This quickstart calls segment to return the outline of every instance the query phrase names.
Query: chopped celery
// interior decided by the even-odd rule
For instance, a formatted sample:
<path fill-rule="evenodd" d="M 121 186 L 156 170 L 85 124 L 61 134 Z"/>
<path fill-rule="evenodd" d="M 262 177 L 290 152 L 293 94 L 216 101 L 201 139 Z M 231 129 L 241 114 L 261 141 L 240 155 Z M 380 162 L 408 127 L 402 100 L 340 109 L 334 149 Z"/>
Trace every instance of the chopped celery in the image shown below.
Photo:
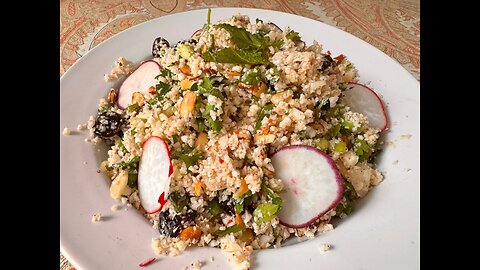
<path fill-rule="evenodd" d="M 315 139 L 315 143 L 314 141 L 316 147 L 323 151 L 324 151 L 328 150 L 329 146 L 329 140 L 328 140 L 324 138 L 320 138 L 316 140 Z"/>
<path fill-rule="evenodd" d="M 276 216 L 275 215 L 279 209 L 279 205 L 272 203 L 262 203 L 257 206 L 253 213 L 253 216 L 256 217 L 256 221 L 257 225 L 259 225 L 272 219 Z"/>
<path fill-rule="evenodd" d="M 344 153 L 347 149 L 346 143 L 342 141 L 341 141 L 337 143 L 336 143 L 334 147 L 333 151 L 337 153 Z"/>

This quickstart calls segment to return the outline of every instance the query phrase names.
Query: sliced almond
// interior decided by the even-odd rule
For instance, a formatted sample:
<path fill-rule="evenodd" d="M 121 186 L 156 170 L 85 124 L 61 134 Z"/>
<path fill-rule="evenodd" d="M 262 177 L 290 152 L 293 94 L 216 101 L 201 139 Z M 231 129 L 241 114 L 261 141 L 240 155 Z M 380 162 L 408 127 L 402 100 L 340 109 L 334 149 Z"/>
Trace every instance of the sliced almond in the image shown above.
<path fill-rule="evenodd" d="M 134 92 L 132 95 L 132 104 L 133 104 L 137 103 L 139 106 L 143 106 L 145 102 L 145 99 L 143 95 L 139 92 Z"/>
<path fill-rule="evenodd" d="M 120 199 L 120 198 L 126 189 L 128 181 L 128 171 L 124 170 L 120 170 L 119 174 L 118 174 L 112 182 L 110 188 L 110 194 L 112 198 L 116 199 Z"/>
<path fill-rule="evenodd" d="M 195 108 L 196 96 L 195 92 L 189 91 L 187 91 L 184 95 L 183 99 L 180 105 L 179 112 L 180 110 L 180 116 L 183 117 L 187 116 L 189 113 L 193 112 L 194 108 Z"/>

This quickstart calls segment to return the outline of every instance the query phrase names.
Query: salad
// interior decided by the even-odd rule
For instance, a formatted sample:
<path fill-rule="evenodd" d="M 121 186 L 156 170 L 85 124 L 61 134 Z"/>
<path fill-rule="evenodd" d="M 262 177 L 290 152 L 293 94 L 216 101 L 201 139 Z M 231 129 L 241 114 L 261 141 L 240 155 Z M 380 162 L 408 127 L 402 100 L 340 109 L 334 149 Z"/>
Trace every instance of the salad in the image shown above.
<path fill-rule="evenodd" d="M 93 143 L 109 143 L 108 159 L 100 163 L 100 169 L 109 179 L 111 198 L 129 202 L 143 214 L 159 232 L 158 237 L 152 240 L 152 247 L 159 254 L 178 255 L 189 246 L 219 247 L 230 255 L 230 260 L 239 269 L 249 269 L 253 250 L 281 246 L 284 241 L 292 237 L 309 237 L 333 229 L 332 218 L 344 218 L 352 212 L 354 201 L 364 196 L 384 178 L 375 167 L 375 159 L 379 152 L 379 136 L 387 127 L 387 118 L 381 101 L 374 91 L 358 83 L 356 67 L 342 54 L 334 56 L 315 41 L 309 46 L 302 39 L 301 35 L 288 27 L 283 30 L 273 23 L 238 15 L 212 24 L 209 10 L 207 22 L 188 39 L 172 44 L 164 36 L 153 40 L 152 58 L 139 64 L 135 69 L 122 57 L 116 62 L 117 66 L 105 79 L 123 79 L 119 87 L 111 89 L 99 103 L 98 114 L 89 118 L 88 126 Z"/>

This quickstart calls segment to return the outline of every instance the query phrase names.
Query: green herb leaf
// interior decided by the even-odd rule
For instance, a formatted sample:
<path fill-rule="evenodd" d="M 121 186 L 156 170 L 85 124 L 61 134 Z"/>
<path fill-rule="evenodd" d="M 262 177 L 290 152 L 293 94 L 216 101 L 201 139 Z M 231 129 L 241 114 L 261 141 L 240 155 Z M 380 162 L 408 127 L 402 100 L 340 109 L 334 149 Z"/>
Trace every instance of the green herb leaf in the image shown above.
<path fill-rule="evenodd" d="M 222 212 L 222 209 L 220 203 L 219 204 L 218 200 L 215 199 L 210 201 L 209 202 L 207 207 L 211 215 L 214 217 L 218 215 Z"/>
<path fill-rule="evenodd" d="M 261 123 L 264 117 L 268 116 L 270 111 L 274 108 L 274 105 L 271 103 L 267 104 L 261 109 L 261 110 L 258 116 L 257 117 L 255 124 L 254 133 L 255 134 L 257 130 L 261 127 Z"/>
<path fill-rule="evenodd" d="M 179 136 L 175 134 L 173 135 L 172 136 L 173 143 L 175 143 L 179 141 L 178 137 Z"/>
<path fill-rule="evenodd" d="M 173 203 L 175 211 L 178 213 L 182 211 L 183 209 L 187 204 L 189 199 L 187 195 L 181 195 L 179 192 L 175 191 L 175 192 L 170 193 L 169 198 Z"/>
<path fill-rule="evenodd" d="M 174 152 L 173 151 L 172 158 L 175 159 L 179 159 L 183 161 L 186 165 L 187 169 L 191 166 L 195 165 L 200 159 L 204 159 L 204 157 L 202 153 L 196 149 L 192 148 L 187 145 L 186 145 L 181 149 Z"/>
<path fill-rule="evenodd" d="M 272 203 L 279 206 L 279 210 L 282 207 L 283 203 L 283 201 L 281 197 L 275 192 L 270 188 L 269 188 L 265 182 L 262 183 L 262 188 L 270 199 L 272 200 Z"/>
<path fill-rule="evenodd" d="M 140 108 L 139 107 L 138 103 L 134 103 L 132 104 L 127 107 L 128 112 L 132 112 L 136 110 L 138 109 L 136 108 Z"/>
<path fill-rule="evenodd" d="M 158 96 L 159 99 L 163 99 L 165 94 L 169 92 L 172 88 L 169 84 L 162 82 L 158 82 L 156 85 L 156 89 Z"/>
<path fill-rule="evenodd" d="M 243 212 L 244 207 L 243 200 L 240 201 L 235 204 L 235 211 L 237 214 L 241 214 L 242 210 Z"/>
<path fill-rule="evenodd" d="M 251 69 L 243 74 L 240 80 L 243 84 L 250 85 L 256 85 L 261 81 L 262 77 L 262 75 L 260 71 L 257 66 L 257 68 Z"/>
<path fill-rule="evenodd" d="M 139 174 L 133 173 L 129 173 L 128 176 L 128 180 L 127 185 L 131 188 L 135 188 L 137 183 L 138 175 Z"/>
<path fill-rule="evenodd" d="M 279 205 L 271 203 L 262 203 L 257 206 L 253 213 L 253 216 L 256 217 L 256 221 L 257 225 L 259 225 L 272 219 L 276 216 L 275 215 L 279 209 Z"/>
<path fill-rule="evenodd" d="M 203 57 L 205 61 L 221 63 L 246 64 L 257 65 L 270 64 L 267 58 L 264 57 L 261 52 L 255 51 L 236 50 L 231 48 L 225 48 L 216 52 L 212 52 L 208 51 L 203 54 Z"/>
<path fill-rule="evenodd" d="M 293 41 L 294 42 L 302 41 L 301 40 L 301 39 L 298 32 L 296 32 L 292 30 L 292 31 L 289 32 L 286 36 L 286 38 Z"/>
<path fill-rule="evenodd" d="M 132 129 L 130 133 L 131 133 L 131 136 L 133 136 L 137 133 L 135 129 Z"/>
<path fill-rule="evenodd" d="M 214 87 L 213 86 L 211 82 L 210 77 L 205 77 L 201 80 L 203 81 L 199 84 L 198 85 L 198 95 L 205 94 L 210 94 L 219 98 L 223 100 L 225 98 L 224 97 L 218 88 Z"/>
<path fill-rule="evenodd" d="M 218 236 L 223 236 L 227 235 L 231 233 L 235 233 L 243 230 L 243 227 L 242 227 L 237 224 L 236 224 L 232 226 L 227 228 L 224 230 L 218 230 L 213 233 Z"/>
<path fill-rule="evenodd" d="M 126 148 L 121 140 L 119 140 L 118 143 L 118 148 L 119 148 L 125 153 L 129 153 L 129 152 Z"/>
<path fill-rule="evenodd" d="M 138 167 L 138 163 L 140 159 L 140 157 L 136 156 L 129 161 L 127 162 L 121 162 L 116 164 L 117 167 L 121 169 L 129 169 Z"/>
<path fill-rule="evenodd" d="M 260 50 L 269 46 L 270 44 L 270 40 L 268 37 L 264 37 L 258 34 L 253 34 L 243 28 L 236 27 L 228 24 L 219 24 L 214 27 L 226 29 L 224 30 L 228 31 L 232 39 L 239 49 L 253 49 Z"/>

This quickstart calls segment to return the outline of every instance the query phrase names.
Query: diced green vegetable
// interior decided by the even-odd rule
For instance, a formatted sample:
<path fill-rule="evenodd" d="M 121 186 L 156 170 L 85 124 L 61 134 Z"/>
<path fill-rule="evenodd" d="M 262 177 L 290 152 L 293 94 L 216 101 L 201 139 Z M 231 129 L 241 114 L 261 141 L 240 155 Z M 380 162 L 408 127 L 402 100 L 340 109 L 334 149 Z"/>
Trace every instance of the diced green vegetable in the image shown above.
<path fill-rule="evenodd" d="M 169 107 L 162 112 L 165 116 L 169 117 L 173 115 L 176 109 L 174 106 L 171 106 Z"/>
<path fill-rule="evenodd" d="M 328 139 L 321 137 L 323 138 L 316 139 L 314 142 L 316 147 L 323 151 L 324 151 L 328 150 L 329 146 L 329 140 L 326 140 Z"/>
<path fill-rule="evenodd" d="M 215 199 L 210 201 L 209 202 L 207 208 L 211 215 L 215 217 L 215 216 L 219 215 L 222 211 L 221 205 L 220 204 L 217 199 Z"/>
<path fill-rule="evenodd" d="M 334 147 L 333 151 L 337 153 L 344 153 L 347 149 L 346 143 L 342 141 L 341 141 L 337 143 L 336 143 Z"/>
<path fill-rule="evenodd" d="M 259 225 L 270 220 L 274 218 L 276 214 L 280 207 L 276 204 L 270 203 L 262 203 L 257 206 L 253 213 L 253 216 L 256 217 L 256 223 Z"/>
<path fill-rule="evenodd" d="M 173 203 L 175 211 L 178 213 L 182 211 L 183 209 L 187 204 L 189 199 L 187 195 L 187 194 L 182 195 L 178 192 L 177 191 L 170 193 L 169 198 Z"/>
<path fill-rule="evenodd" d="M 134 173 L 129 173 L 128 176 L 128 180 L 127 185 L 131 188 L 132 188 L 136 187 L 138 176 L 138 174 Z"/>
<path fill-rule="evenodd" d="M 242 227 L 237 224 L 236 224 L 232 226 L 227 228 L 224 230 L 218 230 L 213 233 L 218 236 L 223 236 L 227 235 L 231 233 L 234 233 L 239 232 L 243 230 L 243 227 Z"/>
<path fill-rule="evenodd" d="M 193 46 L 189 44 L 184 43 L 177 45 L 177 47 L 176 47 L 179 54 L 182 58 L 186 59 L 190 58 L 193 54 Z"/>
<path fill-rule="evenodd" d="M 353 128 L 354 127 L 352 122 L 344 120 L 341 125 L 342 125 L 342 128 L 346 129 L 351 131 Z"/>

